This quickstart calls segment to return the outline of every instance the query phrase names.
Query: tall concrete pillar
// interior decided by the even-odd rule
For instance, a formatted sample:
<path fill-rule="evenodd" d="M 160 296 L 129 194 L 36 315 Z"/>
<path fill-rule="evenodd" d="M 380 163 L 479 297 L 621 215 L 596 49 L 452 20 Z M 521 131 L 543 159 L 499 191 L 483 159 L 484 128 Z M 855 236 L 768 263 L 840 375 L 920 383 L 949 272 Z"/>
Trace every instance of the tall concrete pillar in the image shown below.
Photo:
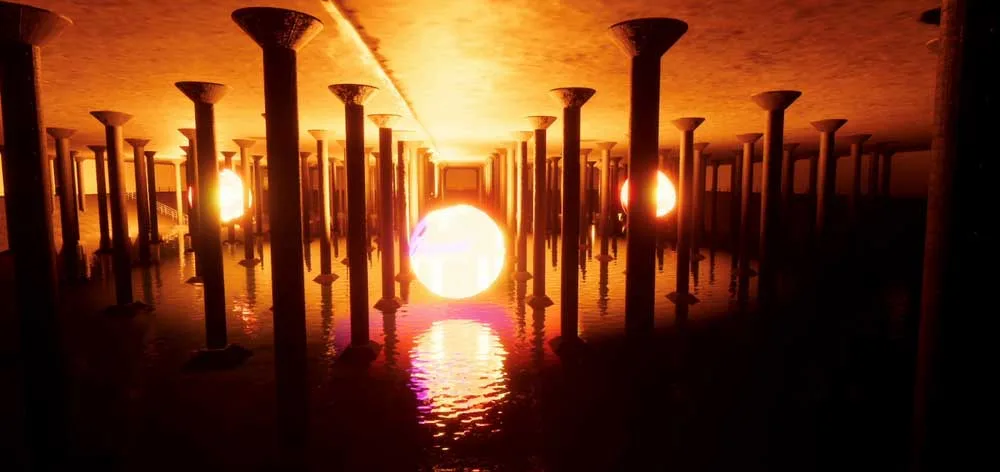
<path fill-rule="evenodd" d="M 80 236 L 76 199 L 77 195 L 73 175 L 73 163 L 69 154 L 70 138 L 77 130 L 62 128 L 47 128 L 48 134 L 54 138 L 56 150 L 56 173 L 60 190 L 58 195 L 59 199 L 62 241 L 60 252 L 60 264 L 62 271 L 62 279 L 69 281 L 75 281 L 84 276 L 83 264 L 81 263 L 82 251 L 79 240 Z M 8 220 L 13 221 L 17 224 L 16 220 Z"/>
<path fill-rule="evenodd" d="M 174 168 L 175 196 L 175 207 L 177 211 L 177 224 L 182 226 L 184 218 L 183 219 L 185 205 L 184 200 L 183 183 L 181 171 L 181 161 L 172 161 L 171 163 Z"/>
<path fill-rule="evenodd" d="M 518 185 L 517 191 L 519 202 L 517 216 L 517 237 L 516 252 L 517 264 L 516 271 L 513 275 L 514 280 L 522 282 L 529 280 L 533 277 L 527 270 L 527 244 L 528 222 L 533 209 L 528 190 L 530 183 L 528 171 L 528 141 L 533 135 L 533 131 L 516 131 L 513 136 L 519 143 L 519 149 L 517 163 Z"/>
<path fill-rule="evenodd" d="M 299 151 L 300 165 L 300 175 L 299 179 L 300 185 L 301 212 L 303 243 L 308 244 L 312 240 L 311 227 L 311 195 L 312 191 L 309 170 L 309 159 L 313 153 L 307 151 Z"/>
<path fill-rule="evenodd" d="M 30 463 L 39 470 L 59 470 L 71 467 L 69 456 L 70 413 L 68 367 L 61 341 L 62 331 L 58 314 L 57 272 L 55 259 L 49 162 L 46 155 L 40 92 L 40 48 L 55 38 L 72 23 L 69 19 L 50 11 L 28 6 L 3 2 L 0 6 L 0 104 L 2 110 L 4 143 L 3 160 L 7 221 L 16 223 L 7 228 L 14 269 L 13 289 L 18 293 L 32 295 L 17 297 L 14 301 L 21 322 L 20 355 L 24 377 L 23 385 L 25 440 Z"/>
<path fill-rule="evenodd" d="M 627 239 L 625 304 L 626 330 L 631 334 L 648 332 L 652 329 L 655 293 L 655 275 L 656 209 L 655 195 L 657 184 L 657 157 L 659 122 L 660 61 L 662 56 L 687 30 L 687 24 L 679 20 L 667 18 L 644 18 L 626 21 L 611 26 L 609 31 L 613 40 L 631 59 L 631 74 L 629 141 L 629 229 Z"/>
<path fill-rule="evenodd" d="M 379 346 L 370 339 L 369 328 L 369 311 L 367 257 L 368 238 L 367 234 L 365 200 L 365 169 L 368 165 L 364 144 L 364 104 L 377 89 L 373 86 L 354 84 L 336 84 L 329 87 L 331 91 L 344 102 L 346 129 L 345 135 L 346 143 L 345 165 L 347 170 L 348 238 L 348 259 L 350 274 L 350 291 L 351 345 L 348 349 L 353 353 L 344 352 L 344 356 L 355 356 L 369 360 L 376 358 Z"/>
<path fill-rule="evenodd" d="M 600 177 L 598 231 L 600 238 L 600 249 L 599 253 L 596 257 L 597 261 L 606 262 L 612 260 L 609 250 L 609 244 L 608 240 L 611 230 L 611 203 L 614 196 L 614 191 L 612 186 L 611 167 L 611 150 L 617 144 L 614 142 L 598 142 L 593 146 L 601 152 L 600 161 Z"/>
<path fill-rule="evenodd" d="M 709 203 L 711 216 L 710 231 L 712 238 L 712 243 L 713 251 L 719 237 L 718 226 L 718 208 L 719 186 L 719 171 L 722 161 L 718 159 L 711 159 L 710 163 L 712 167 L 712 191 L 710 201 Z"/>
<path fill-rule="evenodd" d="M 732 250 L 735 256 L 737 254 L 739 246 L 740 209 L 741 197 L 741 185 L 742 149 L 740 149 L 733 154 L 730 164 L 730 183 L 729 187 L 730 191 L 730 202 L 729 206 L 730 218 L 730 226 L 729 231 L 731 236 Z"/>
<path fill-rule="evenodd" d="M 738 140 L 742 145 L 742 161 L 740 167 L 740 195 L 738 257 L 738 298 L 742 303 L 749 299 L 749 278 L 755 274 L 750 265 L 750 202 L 752 195 L 754 151 L 754 144 L 762 137 L 762 133 L 749 133 L 736 136 Z"/>
<path fill-rule="evenodd" d="M 197 251 L 199 256 L 198 264 L 204 266 L 203 274 L 206 334 L 206 348 L 195 355 L 190 365 L 205 368 L 217 368 L 229 365 L 243 348 L 229 345 L 226 324 L 226 304 L 221 243 L 221 222 L 219 202 L 218 168 L 217 161 L 214 105 L 226 95 L 230 88 L 222 84 L 203 82 L 178 82 L 174 85 L 194 103 L 198 164 L 199 206 L 198 211 L 200 220 Z"/>
<path fill-rule="evenodd" d="M 150 243 L 157 246 L 162 242 L 159 230 L 157 204 L 156 192 L 155 157 L 156 151 L 144 151 L 145 162 L 147 169 L 146 173 L 149 192 Z M 153 253 L 154 260 L 158 260 L 158 250 L 154 250 Z"/>
<path fill-rule="evenodd" d="M 254 194 L 257 195 L 258 200 L 254 207 L 256 224 L 255 231 L 257 235 L 263 235 L 264 231 L 263 224 L 264 219 L 263 214 L 264 199 L 263 192 L 263 184 L 262 167 L 259 162 L 265 157 L 262 155 L 253 155 L 253 182 Z"/>
<path fill-rule="evenodd" d="M 100 254 L 110 254 L 112 251 L 112 246 L 110 234 L 110 224 L 108 210 L 107 173 L 105 167 L 106 160 L 105 157 L 106 145 L 89 145 L 87 146 L 94 154 L 96 179 L 98 208 L 98 213 L 100 236 L 99 248 L 96 252 Z"/>
<path fill-rule="evenodd" d="M 396 212 L 398 224 L 397 230 L 399 249 L 399 272 L 395 275 L 395 280 L 401 283 L 401 287 L 404 286 L 415 278 L 411 268 L 409 250 L 409 243 L 410 229 L 408 213 L 408 199 L 407 184 L 408 180 L 407 167 L 410 161 L 410 155 L 408 151 L 408 144 L 412 145 L 412 141 L 398 140 L 397 145 L 397 167 L 396 171 L 397 185 Z"/>
<path fill-rule="evenodd" d="M 590 223 L 587 219 L 589 209 L 588 205 L 589 193 L 588 195 L 589 186 L 587 180 L 587 170 L 589 155 L 592 149 L 581 149 L 579 163 L 580 172 L 579 177 L 579 212 L 580 216 L 578 225 L 579 245 L 579 250 L 585 250 L 588 243 L 588 228 Z"/>
<path fill-rule="evenodd" d="M 828 119 L 810 123 L 820 134 L 820 143 L 817 170 L 817 194 L 815 222 L 815 233 L 819 242 L 824 240 L 830 221 L 830 208 L 834 197 L 836 172 L 835 141 L 835 132 L 846 123 L 847 119 Z"/>
<path fill-rule="evenodd" d="M 850 147 L 850 162 L 852 173 L 851 190 L 849 196 L 850 218 L 856 223 L 858 220 L 860 212 L 860 204 L 862 192 L 862 164 L 863 146 L 866 141 L 871 138 L 871 134 L 859 134 L 843 137 Z"/>
<path fill-rule="evenodd" d="M 239 174 L 243 184 L 243 213 L 240 224 L 243 231 L 244 258 L 238 263 L 245 267 L 252 267 L 261 262 L 255 256 L 255 249 L 253 223 L 254 215 L 254 208 L 260 204 L 261 195 L 257 193 L 253 183 L 253 177 L 251 173 L 250 152 L 256 141 L 251 139 L 234 139 L 233 142 L 238 146 L 240 155 L 240 169 Z"/>
<path fill-rule="evenodd" d="M 580 149 L 581 107 L 596 93 L 595 89 L 578 87 L 552 89 L 549 94 L 563 105 L 563 155 L 564 189 L 565 195 L 563 201 L 563 235 L 560 304 L 560 335 L 553 343 L 553 348 L 558 352 L 580 342 L 579 335 L 579 266 L 580 250 L 579 246 L 581 221 L 580 188 L 582 168 L 580 159 L 585 159 Z M 545 257 L 536 250 L 535 259 L 536 267 L 535 282 L 545 273 L 537 271 L 540 265 L 544 271 L 544 261 L 539 261 L 539 257 Z M 545 233 L 536 227 L 535 240 L 537 245 Z M 535 165 L 542 165 L 540 160 Z M 536 141 L 539 139 L 536 131 Z"/>
<path fill-rule="evenodd" d="M 145 162 L 144 147 L 148 144 L 149 139 L 130 138 L 125 140 L 133 149 L 133 168 L 134 172 L 138 230 L 136 242 L 138 247 L 137 259 L 136 263 L 140 265 L 147 265 L 151 263 L 150 239 L 150 203 L 146 163 Z"/>
<path fill-rule="evenodd" d="M 781 177 L 781 192 L 782 208 L 785 213 L 786 222 L 790 220 L 792 202 L 794 194 L 794 171 L 795 153 L 800 143 L 784 143 L 783 146 Z"/>
<path fill-rule="evenodd" d="M 199 185 L 198 178 L 198 164 L 196 140 L 196 130 L 192 128 L 182 128 L 177 130 L 188 140 L 188 145 L 182 147 L 186 154 L 186 168 L 188 200 L 188 232 L 191 238 L 191 246 L 189 250 L 195 254 L 195 275 L 186 282 L 194 285 L 202 283 L 203 265 L 198 263 L 199 254 L 197 249 L 200 230 L 198 214 Z"/>
<path fill-rule="evenodd" d="M 548 226 L 549 232 L 553 235 L 557 234 L 561 225 L 560 218 L 560 211 L 561 201 L 560 197 L 559 174 L 560 170 L 559 163 L 561 156 L 550 156 L 548 159 L 548 185 L 547 185 L 549 197 L 548 198 L 549 217 Z"/>
<path fill-rule="evenodd" d="M 705 258 L 700 252 L 701 242 L 705 219 L 704 208 L 706 158 L 705 150 L 709 145 L 709 143 L 703 142 L 693 144 L 693 158 L 692 163 L 693 167 L 692 176 L 693 181 L 692 190 L 693 194 L 691 211 L 692 215 L 691 238 L 691 261 L 696 262 Z"/>
<path fill-rule="evenodd" d="M 394 279 L 395 275 L 393 230 L 394 212 L 392 194 L 392 158 L 393 154 L 392 143 L 392 128 L 399 119 L 400 115 L 388 114 L 372 114 L 367 116 L 379 129 L 379 163 L 378 167 L 379 199 L 379 246 L 382 253 L 381 259 L 382 271 L 382 298 L 375 304 L 375 308 L 384 312 L 395 312 L 401 305 L 400 299 L 396 296 Z"/>
<path fill-rule="evenodd" d="M 548 195 L 545 170 L 546 166 L 547 144 L 546 130 L 557 118 L 552 116 L 528 116 L 527 123 L 534 131 L 534 177 L 532 191 L 534 199 L 533 238 L 533 292 L 526 301 L 531 306 L 537 309 L 553 305 L 552 301 L 545 292 L 545 241 L 547 234 L 547 226 L 548 212 L 547 203 Z"/>
<path fill-rule="evenodd" d="M 233 11 L 232 18 L 242 30 L 261 47 L 263 54 L 264 93 L 268 168 L 268 210 L 269 228 L 280 228 L 271 232 L 270 243 L 275 349 L 275 383 L 277 387 L 277 413 L 280 443 L 290 461 L 299 462 L 305 448 L 309 406 L 309 385 L 307 377 L 306 355 L 304 256 L 301 203 L 297 197 L 300 191 L 299 172 L 299 125 L 297 75 L 297 52 L 311 41 L 324 27 L 320 20 L 305 13 L 277 8 L 250 7 Z"/>
<path fill-rule="evenodd" d="M 586 233 L 583 238 L 588 241 L 588 249 L 592 243 L 589 237 L 591 225 L 594 223 L 594 209 L 597 204 L 595 197 L 597 190 L 595 189 L 594 178 L 597 173 L 597 166 L 598 162 L 587 160 L 585 170 L 585 194 L 586 198 L 584 218 L 586 223 L 585 228 Z"/>
<path fill-rule="evenodd" d="M 81 214 L 86 211 L 86 204 L 85 200 L 86 194 L 83 176 L 83 161 L 86 159 L 76 151 L 70 151 L 70 155 L 75 165 L 75 181 L 77 193 L 76 197 L 78 210 Z"/>
<path fill-rule="evenodd" d="M 513 238 L 515 233 L 518 201 L 517 200 L 517 148 L 516 143 L 506 152 L 505 167 L 506 178 L 505 197 L 505 219 L 509 237 Z"/>
<path fill-rule="evenodd" d="M 620 194 L 621 187 L 623 180 L 619 179 L 622 171 L 622 156 L 615 156 L 611 158 L 609 199 L 610 203 L 609 216 L 612 248 L 613 247 L 617 253 L 617 237 L 620 231 L 620 225 L 618 219 L 618 215 L 621 207 Z"/>
<path fill-rule="evenodd" d="M 691 233 L 694 223 L 693 213 L 694 187 L 693 177 L 694 157 L 694 131 L 706 119 L 699 117 L 689 117 L 673 120 L 673 124 L 681 131 L 677 178 L 678 202 L 675 212 L 677 223 L 677 239 L 676 290 L 666 296 L 677 305 L 690 305 L 699 301 L 695 295 L 691 294 L 689 289 L 690 279 Z"/>
<path fill-rule="evenodd" d="M 333 256 L 331 250 L 332 235 L 331 214 L 331 205 L 332 201 L 330 196 L 331 186 L 330 160 L 327 140 L 328 130 L 313 129 L 307 131 L 316 141 L 317 148 L 316 152 L 319 182 L 319 199 L 316 203 L 319 210 L 320 219 L 318 232 L 320 240 L 319 244 L 320 250 L 320 274 L 315 277 L 313 281 L 322 285 L 330 285 L 340 277 L 332 271 L 332 262 Z"/>
<path fill-rule="evenodd" d="M 761 186 L 761 200 L 758 261 L 759 275 L 759 297 L 762 305 L 768 305 L 776 301 L 777 291 L 776 273 L 778 262 L 784 241 L 780 234 L 785 225 L 784 221 L 785 211 L 781 196 L 784 144 L 784 111 L 802 95 L 800 91 L 782 90 L 765 92 L 752 96 L 753 101 L 766 112 L 766 123 L 764 139 Z"/>
<path fill-rule="evenodd" d="M 884 148 L 880 154 L 881 166 L 879 178 L 879 195 L 885 200 L 891 199 L 891 183 L 892 161 L 895 151 L 887 148 Z"/>

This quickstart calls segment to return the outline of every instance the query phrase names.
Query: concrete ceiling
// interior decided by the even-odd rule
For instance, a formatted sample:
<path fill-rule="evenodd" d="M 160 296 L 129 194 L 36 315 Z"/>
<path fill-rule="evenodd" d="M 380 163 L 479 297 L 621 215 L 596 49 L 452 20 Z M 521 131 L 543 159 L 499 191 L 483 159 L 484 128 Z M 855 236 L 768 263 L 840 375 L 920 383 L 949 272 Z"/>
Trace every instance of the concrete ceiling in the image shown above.
<path fill-rule="evenodd" d="M 873 133 L 873 141 L 896 141 L 911 147 L 927 147 L 930 137 L 936 57 L 924 46 L 938 31 L 917 21 L 921 12 L 938 5 L 935 0 L 610 0 L 341 0 L 274 0 L 266 4 L 299 10 L 320 18 L 327 28 L 299 53 L 300 124 L 304 151 L 316 148 L 306 129 L 326 128 L 343 138 L 343 106 L 326 88 L 337 82 L 369 83 L 382 89 L 365 107 L 368 113 L 398 113 L 406 116 L 400 127 L 418 130 L 409 136 L 429 142 L 444 159 L 480 159 L 509 139 L 509 131 L 527 127 L 522 116 L 537 114 L 561 115 L 560 105 L 546 93 L 553 87 L 586 86 L 598 92 L 583 109 L 583 139 L 617 141 L 624 150 L 628 123 L 628 58 L 611 43 L 605 31 L 613 23 L 634 17 L 669 16 L 689 22 L 689 32 L 662 58 L 661 147 L 676 146 L 678 133 L 669 120 L 686 115 L 707 117 L 695 139 L 712 143 L 715 150 L 734 149 L 736 134 L 763 130 L 764 113 L 748 99 L 753 93 L 775 89 L 800 89 L 804 96 L 788 110 L 785 139 L 814 147 L 818 136 L 808 123 L 823 118 L 848 118 L 842 133 Z M 236 150 L 230 139 L 264 135 L 261 50 L 229 19 L 232 10 L 257 3 L 244 0 L 181 0 L 159 1 L 97 0 L 28 0 L 31 4 L 69 16 L 76 24 L 43 50 L 43 98 L 46 126 L 78 128 L 75 148 L 103 141 L 100 125 L 87 112 L 106 108 L 136 115 L 125 131 L 127 137 L 149 137 L 160 156 L 177 157 L 185 140 L 175 129 L 193 126 L 193 105 L 172 84 L 180 80 L 222 81 L 233 89 L 216 107 L 220 150 Z M 550 128 L 550 153 L 560 153 L 561 120 Z M 376 131 L 369 123 L 368 142 L 376 142 Z M 253 152 L 265 152 L 261 141 Z"/>

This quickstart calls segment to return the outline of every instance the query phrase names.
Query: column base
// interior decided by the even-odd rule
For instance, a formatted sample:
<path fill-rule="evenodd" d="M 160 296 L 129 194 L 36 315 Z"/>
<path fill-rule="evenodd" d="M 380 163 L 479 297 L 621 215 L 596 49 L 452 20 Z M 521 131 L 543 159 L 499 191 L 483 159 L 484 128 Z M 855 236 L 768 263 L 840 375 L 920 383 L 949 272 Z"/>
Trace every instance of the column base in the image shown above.
<path fill-rule="evenodd" d="M 183 370 L 194 371 L 210 371 L 227 370 L 235 368 L 243 364 L 248 358 L 252 356 L 252 351 L 237 344 L 231 344 L 221 349 L 200 349 L 194 352 L 191 357 L 183 366 Z"/>
<path fill-rule="evenodd" d="M 254 267 L 262 262 L 260 261 L 262 260 L 255 258 L 251 259 L 245 259 L 238 262 L 239 265 L 249 268 Z"/>
<path fill-rule="evenodd" d="M 399 272 L 395 277 L 396 282 L 410 282 L 416 279 L 414 272 Z"/>
<path fill-rule="evenodd" d="M 605 254 L 598 254 L 593 258 L 600 262 L 609 262 L 615 259 L 611 255 Z"/>
<path fill-rule="evenodd" d="M 105 313 L 109 316 L 118 317 L 132 317 L 138 314 L 153 311 L 153 307 L 142 302 L 134 301 L 129 303 L 112 305 L 105 309 Z"/>
<path fill-rule="evenodd" d="M 578 358 L 585 354 L 589 350 L 589 346 L 580 338 L 577 336 L 568 337 L 564 336 L 559 336 L 550 340 L 549 344 L 551 349 L 563 360 Z"/>
<path fill-rule="evenodd" d="M 374 308 L 380 311 L 385 312 L 393 312 L 403 305 L 400 299 L 396 297 L 388 298 L 383 297 L 379 301 L 375 303 Z"/>
<path fill-rule="evenodd" d="M 536 309 L 541 309 L 550 306 L 554 304 L 550 297 L 549 297 L 543 293 L 539 295 L 531 295 L 526 298 L 526 304 Z"/>
<path fill-rule="evenodd" d="M 514 273 L 511 277 L 513 281 L 523 282 L 531 279 L 533 276 L 529 273 L 525 271 L 519 271 Z"/>
<path fill-rule="evenodd" d="M 367 364 L 373 361 L 377 358 L 381 348 L 379 344 L 370 340 L 364 344 L 352 344 L 347 346 L 337 359 L 336 363 L 359 364 Z"/>
<path fill-rule="evenodd" d="M 315 277 L 312 281 L 321 285 L 330 285 L 335 281 L 339 279 L 339 275 L 335 274 L 320 274 Z"/>
<path fill-rule="evenodd" d="M 676 305 L 692 305 L 701 301 L 693 294 L 687 293 L 672 292 L 665 297 Z"/>
<path fill-rule="evenodd" d="M 185 283 L 193 285 L 203 285 L 204 281 L 202 277 L 200 276 L 193 276 L 186 280 Z"/>

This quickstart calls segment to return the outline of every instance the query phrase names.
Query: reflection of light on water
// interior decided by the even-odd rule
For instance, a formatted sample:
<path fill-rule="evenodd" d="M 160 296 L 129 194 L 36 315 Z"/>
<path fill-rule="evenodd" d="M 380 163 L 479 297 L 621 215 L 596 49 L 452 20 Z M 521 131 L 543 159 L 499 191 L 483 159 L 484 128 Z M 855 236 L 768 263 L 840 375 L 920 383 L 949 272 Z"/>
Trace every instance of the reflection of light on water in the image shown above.
<path fill-rule="evenodd" d="M 474 296 L 489 287 L 496 279 L 502 269 L 505 255 L 504 235 L 493 220 L 481 210 L 468 205 L 456 205 L 431 212 L 416 226 L 410 239 L 411 266 L 418 280 L 434 293 L 447 298 L 464 298 Z"/>
<path fill-rule="evenodd" d="M 233 301 L 233 315 L 237 318 L 244 333 L 251 339 L 256 338 L 260 330 L 259 321 L 254 309 L 254 302 L 242 297 Z"/>
<path fill-rule="evenodd" d="M 656 199 L 656 217 L 663 217 L 675 208 L 676 202 L 676 191 L 674 186 L 664 172 L 658 170 L 657 177 L 657 185 L 655 197 Z M 621 189 L 620 198 L 623 208 L 627 211 L 628 207 L 629 181 L 630 180 L 626 179 Z"/>
<path fill-rule="evenodd" d="M 438 439 L 449 434 L 457 438 L 477 430 L 490 431 L 498 427 L 495 421 L 490 419 L 491 411 L 508 393 L 504 368 L 504 363 L 507 353 L 496 333 L 487 325 L 478 321 L 450 319 L 435 321 L 428 330 L 416 337 L 411 352 L 411 388 L 416 394 L 419 403 L 418 410 L 420 422 L 434 427 L 434 436 Z"/>

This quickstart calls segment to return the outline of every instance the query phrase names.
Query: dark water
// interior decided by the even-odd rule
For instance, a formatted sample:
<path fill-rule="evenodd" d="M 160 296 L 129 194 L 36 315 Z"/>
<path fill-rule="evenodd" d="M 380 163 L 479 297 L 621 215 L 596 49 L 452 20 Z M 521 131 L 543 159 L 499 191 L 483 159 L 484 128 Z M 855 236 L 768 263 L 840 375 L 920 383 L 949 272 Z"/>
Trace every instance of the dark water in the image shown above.
<path fill-rule="evenodd" d="M 801 300 L 780 313 L 742 312 L 735 303 L 731 253 L 706 248 L 690 283 L 700 301 L 681 317 L 665 295 L 674 290 L 674 252 L 666 247 L 656 281 L 655 333 L 640 341 L 624 337 L 624 241 L 619 241 L 617 259 L 603 265 L 588 256 L 580 282 L 580 335 L 590 348 L 582 358 L 560 359 L 548 344 L 559 332 L 559 275 L 548 252 L 547 288 L 556 305 L 540 311 L 525 307 L 522 297 L 531 290 L 504 277 L 483 293 L 467 300 L 443 300 L 416 282 L 402 288 L 406 304 L 394 315 L 370 310 L 371 337 L 383 347 L 372 366 L 362 369 L 336 362 L 350 339 L 346 266 L 334 263 L 340 279 L 328 288 L 310 281 L 318 273 L 319 251 L 313 243 L 306 285 L 310 404 L 309 446 L 301 453 L 310 470 L 822 470 L 863 464 L 898 469 L 906 426 L 910 332 L 906 321 L 915 309 L 915 294 L 906 282 L 874 284 L 864 295 Z M 67 342 L 74 378 L 74 449 L 80 463 L 120 470 L 283 470 L 275 445 L 275 395 L 269 254 L 262 246 L 264 264 L 250 270 L 238 265 L 243 247 L 224 248 L 229 339 L 254 351 L 245 365 L 230 371 L 202 373 L 185 372 L 183 364 L 204 342 L 202 288 L 183 283 L 195 273 L 192 255 L 175 256 L 169 247 L 159 267 L 134 270 L 135 295 L 157 309 L 129 320 L 107 318 L 98 311 L 112 300 L 112 280 L 96 277 L 88 286 L 69 289 L 64 299 Z M 374 253 L 369 268 L 370 302 L 380 298 L 379 253 Z M 855 281 L 884 280 L 889 266 Z"/>

